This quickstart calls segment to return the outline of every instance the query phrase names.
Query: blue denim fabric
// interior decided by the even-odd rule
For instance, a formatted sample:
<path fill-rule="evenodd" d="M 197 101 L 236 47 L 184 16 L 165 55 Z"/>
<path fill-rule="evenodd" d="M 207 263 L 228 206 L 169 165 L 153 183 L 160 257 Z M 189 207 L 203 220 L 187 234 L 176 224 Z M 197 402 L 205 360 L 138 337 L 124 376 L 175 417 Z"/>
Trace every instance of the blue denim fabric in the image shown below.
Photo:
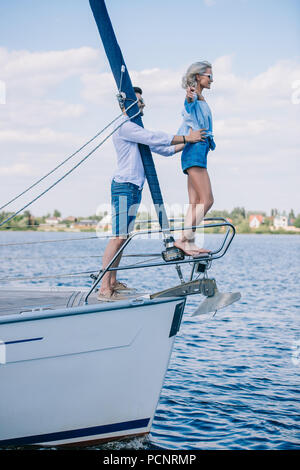
<path fill-rule="evenodd" d="M 140 204 L 142 195 L 142 190 L 139 189 L 137 185 L 127 182 L 123 183 L 119 183 L 113 180 L 112 179 L 111 188 L 112 221 L 112 235 L 117 236 L 126 235 L 133 230 L 138 208 Z"/>
<path fill-rule="evenodd" d="M 183 150 L 181 157 L 181 163 L 183 172 L 187 175 L 187 169 L 194 166 L 198 166 L 203 168 L 207 168 L 207 155 L 210 148 L 210 144 L 209 139 L 205 139 L 205 141 L 192 144 L 186 144 Z"/>

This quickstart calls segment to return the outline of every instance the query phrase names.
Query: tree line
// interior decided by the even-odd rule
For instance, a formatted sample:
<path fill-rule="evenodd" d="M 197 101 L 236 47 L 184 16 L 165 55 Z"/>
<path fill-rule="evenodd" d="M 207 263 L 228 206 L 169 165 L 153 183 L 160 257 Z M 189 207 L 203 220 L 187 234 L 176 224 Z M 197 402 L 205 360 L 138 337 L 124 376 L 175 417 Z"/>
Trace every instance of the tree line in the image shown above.
<path fill-rule="evenodd" d="M 207 217 L 222 217 L 230 220 L 236 226 L 238 233 L 244 233 L 251 232 L 249 224 L 249 216 L 255 214 L 263 215 L 263 222 L 261 223 L 260 230 L 263 231 L 268 232 L 273 224 L 273 218 L 280 215 L 287 217 L 291 223 L 291 224 L 300 229 L 300 213 L 296 217 L 294 210 L 292 209 L 288 212 L 284 211 L 280 212 L 277 208 L 272 208 L 269 215 L 263 211 L 248 211 L 243 207 L 235 207 L 232 211 L 222 210 L 216 210 L 210 211 L 207 215 Z M 55 209 L 52 214 L 48 213 L 42 217 L 35 216 L 28 210 L 16 216 L 11 220 L 0 228 L 2 230 L 10 229 L 17 230 L 33 230 L 38 229 L 39 226 L 45 224 L 50 217 L 61 218 L 62 224 L 63 222 L 68 228 L 73 222 L 67 218 L 62 218 L 61 213 L 58 209 Z M 79 222 L 83 219 L 100 221 L 108 213 L 106 213 L 82 217 L 80 216 L 74 217 L 74 221 Z M 138 213 L 137 222 L 137 229 L 139 220 L 149 220 L 151 216 L 147 213 Z M 14 213 L 2 211 L 0 214 L 0 223 L 12 215 Z M 182 213 L 179 217 L 185 217 Z"/>

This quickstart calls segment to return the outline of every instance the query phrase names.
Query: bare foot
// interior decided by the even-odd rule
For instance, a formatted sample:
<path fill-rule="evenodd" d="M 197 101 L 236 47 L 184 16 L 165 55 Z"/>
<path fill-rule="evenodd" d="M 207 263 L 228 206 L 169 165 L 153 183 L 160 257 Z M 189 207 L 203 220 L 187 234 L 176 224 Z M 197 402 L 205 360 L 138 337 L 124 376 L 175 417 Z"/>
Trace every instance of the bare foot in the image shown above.
<path fill-rule="evenodd" d="M 198 248 L 198 252 L 201 254 L 204 254 L 211 253 L 211 250 L 204 249 L 202 248 Z"/>
<path fill-rule="evenodd" d="M 194 242 L 195 241 L 188 241 L 176 240 L 174 244 L 177 248 L 181 249 L 185 254 L 192 256 L 194 256 L 206 254 L 211 252 L 211 250 L 207 250 L 203 248 L 199 248 Z"/>
<path fill-rule="evenodd" d="M 203 257 L 209 254 L 210 252 L 211 254 L 211 250 L 201 249 L 199 248 L 198 252 L 192 256 L 194 257 L 192 258 L 197 258 L 202 256 Z"/>

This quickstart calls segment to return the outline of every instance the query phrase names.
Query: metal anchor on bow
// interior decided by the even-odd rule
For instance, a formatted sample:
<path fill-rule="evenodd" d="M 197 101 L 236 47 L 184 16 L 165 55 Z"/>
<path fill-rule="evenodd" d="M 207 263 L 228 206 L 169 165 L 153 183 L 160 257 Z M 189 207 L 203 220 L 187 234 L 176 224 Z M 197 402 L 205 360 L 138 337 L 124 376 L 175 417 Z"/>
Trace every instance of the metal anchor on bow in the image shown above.
<path fill-rule="evenodd" d="M 162 297 L 185 296 L 195 294 L 201 294 L 206 297 L 205 299 L 194 312 L 191 316 L 203 315 L 214 311 L 214 316 L 217 311 L 230 305 L 239 300 L 240 300 L 241 296 L 240 292 L 231 292 L 223 293 L 218 290 L 215 278 L 207 278 L 207 270 L 208 266 L 207 263 L 199 263 L 196 271 L 205 273 L 201 279 L 199 279 L 182 283 L 181 284 L 165 290 L 155 293 L 150 296 L 151 299 Z"/>

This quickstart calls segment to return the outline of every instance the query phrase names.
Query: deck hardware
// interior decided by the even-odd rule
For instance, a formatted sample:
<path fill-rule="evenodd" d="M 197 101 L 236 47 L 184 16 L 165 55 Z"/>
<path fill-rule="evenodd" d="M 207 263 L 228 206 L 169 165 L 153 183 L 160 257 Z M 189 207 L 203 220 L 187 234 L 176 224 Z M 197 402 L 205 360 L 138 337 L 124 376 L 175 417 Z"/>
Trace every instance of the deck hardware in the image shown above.
<path fill-rule="evenodd" d="M 166 248 L 167 249 L 162 252 L 162 256 L 165 262 L 180 260 L 184 260 L 185 256 L 182 250 L 181 250 L 175 246 L 174 245 L 174 238 L 171 236 L 164 240 L 164 241 Z"/>

